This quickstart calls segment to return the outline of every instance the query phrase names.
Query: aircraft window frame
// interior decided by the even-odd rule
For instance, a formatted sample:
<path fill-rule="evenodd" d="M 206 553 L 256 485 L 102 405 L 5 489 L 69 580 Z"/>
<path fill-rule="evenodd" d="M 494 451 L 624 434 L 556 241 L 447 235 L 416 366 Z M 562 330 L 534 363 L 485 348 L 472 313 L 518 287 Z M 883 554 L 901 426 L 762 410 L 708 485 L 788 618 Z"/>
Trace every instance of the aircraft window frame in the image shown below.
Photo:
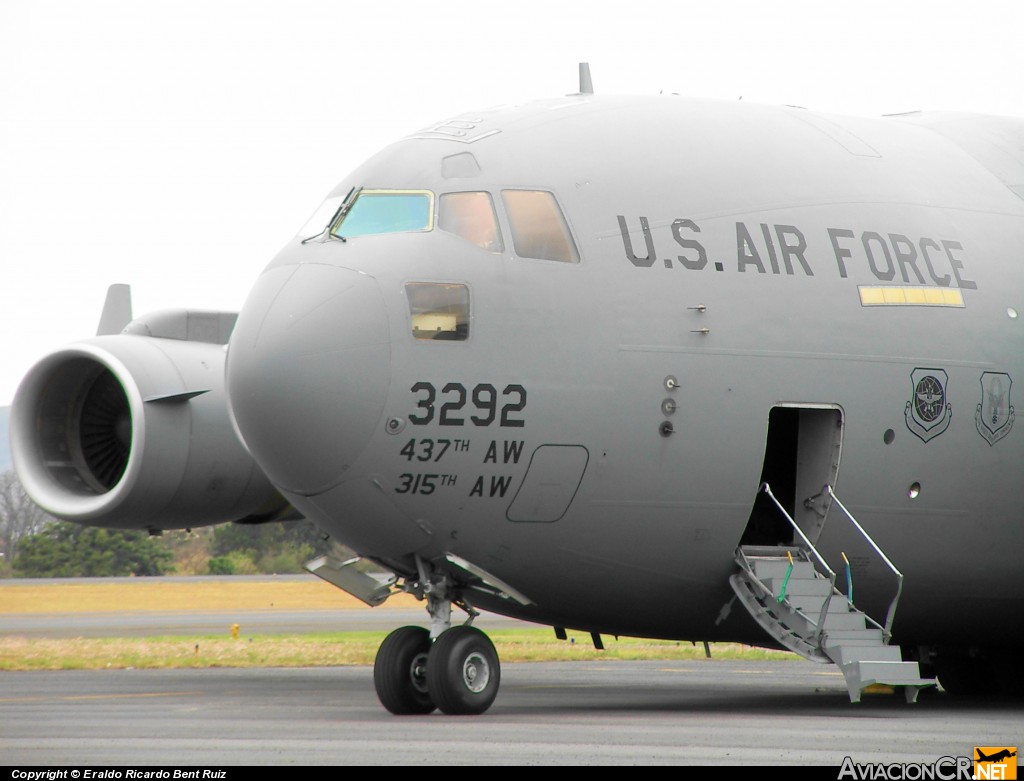
<path fill-rule="evenodd" d="M 433 190 L 421 189 L 360 188 L 354 196 L 350 204 L 341 210 L 329 227 L 328 235 L 332 238 L 346 241 L 352 238 L 361 238 L 367 236 L 387 235 L 394 233 L 424 233 L 432 231 L 434 227 L 435 197 Z M 376 230 L 351 234 L 346 234 L 343 228 L 346 221 L 357 212 L 359 201 L 367 196 L 372 197 L 407 196 L 424 196 L 426 200 L 426 207 L 424 211 L 424 222 L 423 227 Z"/>
<path fill-rule="evenodd" d="M 472 320 L 472 294 L 468 284 L 463 282 L 408 280 L 403 286 L 409 313 L 410 334 L 416 342 L 432 342 L 437 341 L 464 342 L 469 340 Z M 424 299 L 433 299 L 433 304 L 423 305 Z M 415 296 L 413 291 L 422 291 L 423 295 Z"/>
<path fill-rule="evenodd" d="M 511 238 L 512 252 L 519 258 L 551 261 L 573 265 L 581 263 L 582 257 L 572 229 L 557 197 L 553 191 L 547 189 L 522 187 L 510 187 L 501 189 L 501 199 Z M 538 235 L 531 236 L 519 230 L 523 225 L 534 227 L 537 223 L 537 214 L 530 218 L 517 206 L 510 208 L 508 193 L 521 193 L 548 196 L 544 199 L 551 208 L 547 219 L 559 227 L 560 238 L 564 243 L 563 252 L 549 251 L 537 252 Z M 551 225 L 547 229 L 551 235 Z"/>
<path fill-rule="evenodd" d="M 505 250 L 505 245 L 503 233 L 492 193 L 486 190 L 466 190 L 440 193 L 437 197 L 437 212 L 436 223 L 438 230 L 451 234 L 492 254 L 501 255 Z M 485 242 L 472 238 L 472 229 L 481 227 L 478 225 L 471 225 L 467 222 L 449 227 L 445 227 L 445 215 L 450 211 L 456 210 L 446 208 L 446 199 L 455 199 L 459 196 L 485 196 L 489 212 L 486 216 L 490 221 L 490 226 L 484 226 L 493 229 L 493 236 Z"/>

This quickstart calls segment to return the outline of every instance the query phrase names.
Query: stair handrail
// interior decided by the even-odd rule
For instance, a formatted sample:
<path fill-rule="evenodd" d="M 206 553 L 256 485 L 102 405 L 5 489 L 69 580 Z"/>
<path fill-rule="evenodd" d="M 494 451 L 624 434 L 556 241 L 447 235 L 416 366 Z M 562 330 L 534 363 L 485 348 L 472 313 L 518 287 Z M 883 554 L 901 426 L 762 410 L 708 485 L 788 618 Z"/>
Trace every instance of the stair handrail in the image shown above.
<path fill-rule="evenodd" d="M 897 577 L 897 590 L 888 610 L 885 625 L 882 626 L 865 614 L 868 619 L 883 631 L 887 644 L 892 636 L 891 630 L 899 600 L 901 596 L 904 576 L 895 566 L 850 512 L 836 495 L 831 485 L 826 484 L 823 489 L 839 507 L 873 549 Z"/>
<path fill-rule="evenodd" d="M 820 644 L 824 631 L 824 624 L 832 596 L 836 592 L 835 587 L 837 576 L 835 572 L 821 555 L 803 531 L 774 495 L 771 490 L 769 484 L 765 481 L 758 490 L 763 492 L 769 497 L 796 532 L 804 543 L 806 547 L 817 559 L 829 574 L 831 588 L 821 608 L 817 625 L 816 639 Z"/>

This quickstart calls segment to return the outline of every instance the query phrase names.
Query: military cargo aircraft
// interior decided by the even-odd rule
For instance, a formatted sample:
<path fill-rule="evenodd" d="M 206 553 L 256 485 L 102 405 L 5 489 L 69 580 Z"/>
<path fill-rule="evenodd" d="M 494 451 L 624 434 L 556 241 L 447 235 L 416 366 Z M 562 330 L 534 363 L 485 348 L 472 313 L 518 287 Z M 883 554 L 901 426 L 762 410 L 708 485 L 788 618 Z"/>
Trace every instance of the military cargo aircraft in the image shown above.
<path fill-rule="evenodd" d="M 917 113 L 873 119 L 830 116 L 799 108 L 662 96 L 618 97 L 594 94 L 586 67 L 578 94 L 460 114 L 395 142 L 342 180 L 303 230 L 264 268 L 240 313 L 175 310 L 131 318 L 123 292 L 113 291 L 98 336 L 52 351 L 28 372 L 14 402 L 11 436 L 17 470 L 34 499 L 56 516 L 86 524 L 159 530 L 225 522 L 258 523 L 303 516 L 358 553 L 360 560 L 318 560 L 309 569 L 374 605 L 401 590 L 425 600 L 430 627 L 400 627 L 380 646 L 373 677 L 382 704 L 393 713 L 482 713 L 495 701 L 501 666 L 492 642 L 471 624 L 477 608 L 591 634 L 743 643 L 782 647 L 842 669 L 852 701 L 873 682 L 902 687 L 910 701 L 937 676 L 950 693 L 1020 688 L 1023 613 L 1022 532 L 1024 431 L 1015 426 L 1014 383 L 1024 368 L 1024 121 L 975 115 Z M 367 561 L 392 574 L 384 580 L 364 569 Z"/>

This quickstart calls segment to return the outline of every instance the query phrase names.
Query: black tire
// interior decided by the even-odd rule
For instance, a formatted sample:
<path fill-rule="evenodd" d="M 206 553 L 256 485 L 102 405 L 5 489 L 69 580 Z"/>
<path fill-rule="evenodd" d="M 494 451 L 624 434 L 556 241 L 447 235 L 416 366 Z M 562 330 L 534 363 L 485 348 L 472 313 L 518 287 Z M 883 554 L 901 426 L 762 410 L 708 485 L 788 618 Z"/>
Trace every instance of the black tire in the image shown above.
<path fill-rule="evenodd" d="M 430 651 L 427 666 L 427 687 L 431 697 L 439 709 L 450 715 L 472 715 L 484 713 L 493 703 L 500 685 L 500 665 L 497 653 L 491 641 L 483 632 L 469 626 L 458 626 L 450 628 L 438 637 Z"/>
<path fill-rule="evenodd" d="M 390 712 L 397 715 L 419 715 L 432 713 L 436 707 L 427 689 L 426 676 L 427 661 L 432 647 L 427 629 L 414 626 L 406 626 L 395 630 L 386 637 L 379 648 L 374 665 L 374 684 L 380 702 Z"/>

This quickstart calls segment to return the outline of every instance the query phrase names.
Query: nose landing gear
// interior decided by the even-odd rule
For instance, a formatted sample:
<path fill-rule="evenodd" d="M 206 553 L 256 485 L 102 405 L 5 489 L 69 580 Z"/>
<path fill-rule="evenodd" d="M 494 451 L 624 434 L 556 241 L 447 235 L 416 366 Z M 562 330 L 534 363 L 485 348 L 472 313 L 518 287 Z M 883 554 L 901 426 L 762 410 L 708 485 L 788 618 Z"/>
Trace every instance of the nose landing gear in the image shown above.
<path fill-rule="evenodd" d="M 469 622 L 460 626 L 450 626 L 451 596 L 447 580 L 443 577 L 428 582 L 424 589 L 431 618 L 431 631 L 415 626 L 402 627 L 389 634 L 380 646 L 374 665 L 374 683 L 379 700 L 388 711 L 397 715 L 429 714 L 436 708 L 449 715 L 474 715 L 483 713 L 492 705 L 500 686 L 500 662 L 493 644 L 485 633 L 469 625 L 477 613 L 463 603 L 470 615 Z"/>

